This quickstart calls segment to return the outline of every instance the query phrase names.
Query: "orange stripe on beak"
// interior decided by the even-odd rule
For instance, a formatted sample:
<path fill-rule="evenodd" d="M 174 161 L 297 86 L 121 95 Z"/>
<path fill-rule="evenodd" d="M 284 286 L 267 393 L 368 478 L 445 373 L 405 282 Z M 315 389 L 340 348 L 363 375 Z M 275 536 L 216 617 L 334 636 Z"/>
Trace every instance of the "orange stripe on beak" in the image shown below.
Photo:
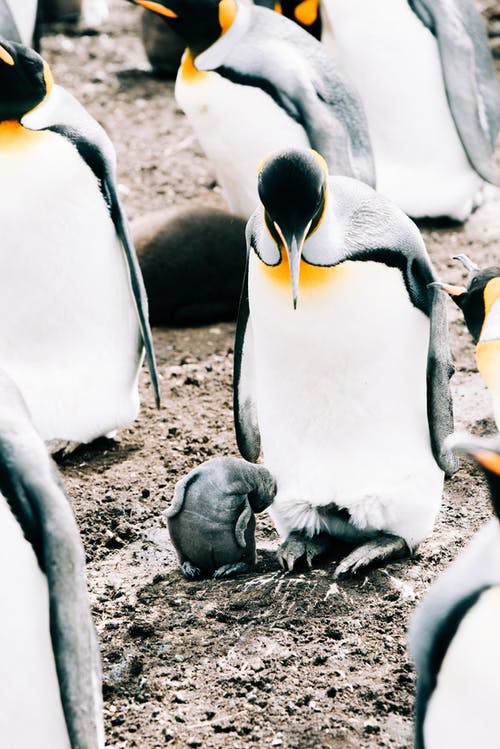
<path fill-rule="evenodd" d="M 143 7 L 156 13 L 164 16 L 170 18 L 176 18 L 178 17 L 176 13 L 158 2 L 154 2 L 153 0 L 134 0 L 135 3 Z"/>
<path fill-rule="evenodd" d="M 10 66 L 14 66 L 15 62 L 13 58 L 7 50 L 5 50 L 1 45 L 0 48 L 0 60 L 1 60 L 5 63 Z"/>

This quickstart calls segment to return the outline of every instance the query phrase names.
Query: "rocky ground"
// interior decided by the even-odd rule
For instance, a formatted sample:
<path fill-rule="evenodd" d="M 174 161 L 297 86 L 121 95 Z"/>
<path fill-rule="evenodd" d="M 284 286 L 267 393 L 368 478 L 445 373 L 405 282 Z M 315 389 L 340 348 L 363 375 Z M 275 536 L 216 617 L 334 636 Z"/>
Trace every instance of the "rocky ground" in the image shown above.
<path fill-rule="evenodd" d="M 142 375 L 142 413 L 134 427 L 123 432 L 119 443 L 103 441 L 62 461 L 61 468 L 79 522 L 87 554 L 89 587 L 102 651 L 107 745 L 111 748 L 208 747 L 367 748 L 380 747 L 407 749 L 411 746 L 414 675 L 406 650 L 406 625 L 416 603 L 438 573 L 450 562 L 490 513 L 482 480 L 475 469 L 466 464 L 446 485 L 442 511 L 435 532 L 412 559 L 387 565 L 351 580 L 334 583 L 329 565 L 305 574 L 283 575 L 273 556 L 279 540 L 268 518 L 258 518 L 259 563 L 254 573 L 232 581 L 186 583 L 181 576 L 160 514 L 166 509 L 176 480 L 211 455 L 237 455 L 232 423 L 232 363 L 234 324 L 216 324 L 204 329 L 154 329 L 163 402 L 160 412 L 154 406 L 147 372 Z M 213 173 L 173 97 L 173 83 L 152 78 L 138 37 L 139 11 L 120 0 L 111 0 L 112 15 L 99 36 L 65 36 L 61 27 L 48 27 L 42 50 L 52 65 L 56 79 L 76 94 L 108 131 L 118 151 L 120 193 L 131 218 L 155 208 L 201 200 L 207 205 L 224 206 Z M 478 211 L 464 227 L 424 227 L 424 238 L 440 275 L 456 283 L 464 276 L 450 257 L 458 252 L 468 252 L 480 265 L 498 262 L 500 207 L 498 203 Z M 475 367 L 472 343 L 450 302 L 451 343 L 458 370 L 453 380 L 457 426 L 482 434 L 493 430 L 489 401 Z M 482 3 L 494 23 L 500 16 L 499 3 Z"/>

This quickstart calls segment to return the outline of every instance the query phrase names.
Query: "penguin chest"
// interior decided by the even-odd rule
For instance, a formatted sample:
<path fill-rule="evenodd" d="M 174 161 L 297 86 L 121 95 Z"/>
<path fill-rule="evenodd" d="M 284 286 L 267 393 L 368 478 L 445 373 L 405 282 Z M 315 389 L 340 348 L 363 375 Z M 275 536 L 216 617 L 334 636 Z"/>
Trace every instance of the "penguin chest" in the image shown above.
<path fill-rule="evenodd" d="M 175 90 L 176 100 L 187 116 L 207 156 L 211 161 L 231 211 L 245 218 L 249 217 L 258 204 L 257 181 L 258 168 L 263 158 L 273 151 L 285 147 L 309 148 L 310 144 L 303 127 L 297 122 L 266 93 L 257 86 L 237 84 L 214 72 L 192 72 L 187 74 L 185 62 L 179 71 Z"/>
<path fill-rule="evenodd" d="M 5 368 L 22 392 L 37 428 L 46 440 L 55 438 L 86 442 L 132 421 L 138 410 L 137 379 L 140 357 L 139 331 L 123 252 L 96 178 L 72 145 L 61 136 L 48 132 L 34 132 L 0 126 L 0 209 L 2 294 L 0 298 L 0 358 Z"/>
<path fill-rule="evenodd" d="M 436 687 L 428 703 L 423 729 L 425 749 L 442 749 L 447 746 L 456 749 L 468 749 L 473 746 L 489 749 L 498 748 L 498 706 L 500 698 L 500 682 L 498 676 L 500 665 L 500 641 L 498 637 L 498 623 L 500 616 L 500 588 L 496 586 L 484 592 L 462 620 L 447 650 L 437 677 Z"/>
<path fill-rule="evenodd" d="M 426 407 L 426 370 L 429 329 L 429 319 L 411 304 L 400 271 L 377 262 L 345 262 L 333 268 L 314 268 L 314 273 L 300 281 L 297 309 L 293 309 L 290 284 L 285 284 L 278 268 L 268 268 L 253 254 L 250 261 L 249 291 L 251 324 L 254 338 L 257 413 L 265 464 L 278 480 L 278 495 L 273 507 L 285 514 L 299 501 L 314 506 L 332 503 L 348 508 L 355 523 L 362 528 L 387 528 L 412 540 L 429 532 L 439 504 L 443 476 L 432 457 Z M 432 509 L 420 522 L 410 517 L 417 506 L 414 495 L 420 496 L 431 484 L 433 489 L 419 502 L 428 502 Z"/>
<path fill-rule="evenodd" d="M 0 734 L 3 747 L 39 747 L 43 749 L 71 749 L 63 712 L 49 628 L 49 599 L 47 580 L 38 565 L 32 546 L 26 539 L 5 498 L 0 493 L 0 596 L 2 604 L 2 615 L 0 619 Z"/>
<path fill-rule="evenodd" d="M 446 215 L 461 219 L 468 215 L 482 182 L 469 164 L 449 109 L 436 39 L 410 8 L 407 0 L 386 0 L 376 3 L 371 0 L 324 0 L 323 5 L 333 31 L 331 50 L 338 62 L 357 87 L 367 115 L 375 160 L 378 191 L 393 199 L 405 212 L 414 217 Z"/>

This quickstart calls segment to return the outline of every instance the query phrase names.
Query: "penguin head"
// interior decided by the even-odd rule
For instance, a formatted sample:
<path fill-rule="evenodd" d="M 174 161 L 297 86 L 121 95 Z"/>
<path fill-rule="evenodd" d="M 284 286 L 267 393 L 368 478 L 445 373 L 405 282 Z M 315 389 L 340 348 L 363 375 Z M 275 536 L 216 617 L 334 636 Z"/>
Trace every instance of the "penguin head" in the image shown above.
<path fill-rule="evenodd" d="M 33 50 L 23 45 L 8 41 L 0 36 L 0 121 L 18 121 L 27 113 L 40 104 L 50 93 L 53 83 L 52 75 L 48 64 Z"/>
<path fill-rule="evenodd" d="M 237 8 L 236 0 L 128 0 L 132 3 L 143 7 L 162 16 L 172 29 L 184 39 L 193 56 L 197 55 L 215 43 L 231 26 L 236 16 Z"/>
<path fill-rule="evenodd" d="M 445 290 L 462 310 L 467 327 L 475 342 L 478 342 L 485 321 L 494 303 L 500 296 L 500 267 L 491 267 L 484 269 L 480 269 L 464 254 L 452 258 L 458 260 L 467 268 L 469 275 L 467 286 L 462 286 L 440 283 L 439 286 Z"/>
<path fill-rule="evenodd" d="M 262 163 L 258 179 L 258 190 L 260 199 L 264 208 L 264 216 L 266 227 L 277 246 L 281 256 L 283 252 L 287 252 L 291 278 L 293 304 L 295 309 L 297 304 L 301 256 L 305 241 L 317 228 L 323 217 L 327 200 L 328 170 L 326 163 L 318 153 L 312 150 L 287 149 L 273 154 Z"/>
<path fill-rule="evenodd" d="M 449 436 L 445 442 L 445 447 L 472 456 L 482 469 L 487 479 L 490 491 L 490 495 L 493 509 L 497 517 L 500 519 L 500 432 L 492 437 L 481 438 L 464 434 L 454 434 Z"/>

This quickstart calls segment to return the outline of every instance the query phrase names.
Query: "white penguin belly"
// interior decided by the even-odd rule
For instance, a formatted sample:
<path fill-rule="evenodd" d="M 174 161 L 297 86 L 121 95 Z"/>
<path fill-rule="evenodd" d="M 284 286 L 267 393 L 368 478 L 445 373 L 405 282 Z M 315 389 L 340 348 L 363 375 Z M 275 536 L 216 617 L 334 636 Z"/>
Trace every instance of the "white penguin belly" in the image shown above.
<path fill-rule="evenodd" d="M 68 141 L 53 133 L 34 133 L 9 141 L 0 134 L 0 172 L 2 176 L 0 191 L 0 260 L 2 291 L 0 295 L 0 362 L 22 392 L 37 428 L 45 440 L 57 439 L 85 442 L 132 423 L 137 414 L 139 406 L 137 384 L 140 355 L 139 329 L 123 252 L 94 175 Z"/>
<path fill-rule="evenodd" d="M 465 218 L 480 199 L 479 195 L 483 182 L 470 165 L 457 132 L 448 104 L 436 39 L 409 7 L 407 0 L 324 0 L 322 8 L 328 14 L 333 36 L 332 53 L 358 89 L 367 115 L 375 160 L 378 190 L 396 202 L 405 212 L 414 217 L 447 215 L 460 220 Z"/>
<path fill-rule="evenodd" d="M 71 749 L 63 711 L 49 628 L 49 604 L 47 580 L 38 565 L 33 549 L 24 536 L 4 497 L 0 493 L 0 597 L 2 604 L 0 623 L 0 746 L 13 749 Z"/>
<path fill-rule="evenodd" d="M 8 0 L 7 4 L 9 5 L 13 17 L 23 43 L 31 48 L 33 42 L 33 38 L 37 13 L 38 0 Z"/>
<path fill-rule="evenodd" d="M 425 749 L 469 749 L 474 746 L 483 749 L 497 749 L 499 744 L 498 725 L 498 707 L 500 699 L 500 681 L 498 676 L 500 667 L 500 639 L 498 635 L 498 623 L 500 619 L 500 589 L 496 587 L 483 593 L 478 601 L 463 619 L 446 653 L 439 673 L 436 687 L 428 703 L 424 725 Z"/>
<path fill-rule="evenodd" d="M 335 268 L 321 269 L 325 281 L 309 288 L 300 284 L 297 308 L 294 312 L 289 284 L 278 285 L 254 253 L 250 258 L 250 307 L 256 362 L 256 403 L 265 464 L 278 481 L 278 494 L 271 509 L 280 534 L 285 535 L 297 528 L 313 533 L 321 530 L 315 507 L 332 503 L 349 510 L 353 524 L 363 530 L 386 530 L 402 536 L 413 545 L 430 533 L 440 504 L 443 476 L 431 452 L 426 403 L 426 370 L 429 329 L 428 317 L 411 305 L 399 270 L 374 262 L 346 262 Z"/>
<path fill-rule="evenodd" d="M 177 77 L 175 92 L 176 100 L 187 116 L 206 154 L 213 166 L 231 212 L 248 219 L 258 205 L 257 174 L 259 165 L 263 159 L 273 151 L 287 147 L 310 148 L 310 143 L 303 127 L 292 118 L 267 94 L 258 87 L 236 84 L 215 73 L 195 73 L 187 78 L 181 68 Z"/>

